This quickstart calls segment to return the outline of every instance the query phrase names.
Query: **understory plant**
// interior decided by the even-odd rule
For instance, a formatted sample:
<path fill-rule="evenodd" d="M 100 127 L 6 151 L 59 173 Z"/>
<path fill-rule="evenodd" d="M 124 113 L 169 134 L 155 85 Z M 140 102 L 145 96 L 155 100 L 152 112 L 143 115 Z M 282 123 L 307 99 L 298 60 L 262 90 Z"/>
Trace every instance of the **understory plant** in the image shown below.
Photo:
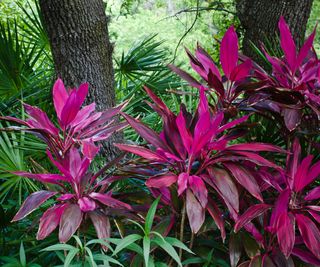
<path fill-rule="evenodd" d="M 81 108 L 88 91 L 88 84 L 82 84 L 78 89 L 66 89 L 60 79 L 56 81 L 53 90 L 53 100 L 58 121 L 51 121 L 45 112 L 35 107 L 23 104 L 29 119 L 24 120 L 6 116 L 0 119 L 21 125 L 8 127 L 7 131 L 26 131 L 43 140 L 47 145 L 47 156 L 59 172 L 48 172 L 38 173 L 23 171 L 11 173 L 41 182 L 43 188 L 27 197 L 12 221 L 21 220 L 48 200 L 51 206 L 43 213 L 39 221 L 37 239 L 44 239 L 59 226 L 59 242 L 67 242 L 74 234 L 78 246 L 55 245 L 68 251 L 64 258 L 66 262 L 88 260 L 94 266 L 94 254 L 87 246 L 94 241 L 82 244 L 79 238 L 86 239 L 92 223 L 100 240 L 96 249 L 111 256 L 100 258 L 115 264 L 130 263 L 130 266 L 165 266 L 201 264 L 208 266 L 254 266 L 271 267 L 320 265 L 320 189 L 318 179 L 320 174 L 319 147 L 320 63 L 312 47 L 315 34 L 315 29 L 298 52 L 286 21 L 282 17 L 279 22 L 280 45 L 284 55 L 280 57 L 268 54 L 264 46 L 261 48 L 272 68 L 271 73 L 240 53 L 237 35 L 233 26 L 228 29 L 220 44 L 220 64 L 216 63 L 199 44 L 194 55 L 187 49 L 192 69 L 198 74 L 196 78 L 175 66 L 169 67 L 198 90 L 198 105 L 193 110 L 182 104 L 177 115 L 161 98 L 148 88 L 144 88 L 151 101 L 145 102 L 161 117 L 162 127 L 158 133 L 140 119 L 124 112 L 125 103 L 103 112 L 95 112 L 94 103 Z M 99 150 L 97 142 L 105 140 L 113 133 L 127 126 L 135 130 L 143 142 L 136 144 L 130 141 L 114 144 L 127 155 L 105 165 L 116 169 L 105 174 L 107 166 L 95 172 L 89 167 Z M 260 128 L 261 132 L 276 131 L 282 142 L 264 142 L 264 135 L 259 133 Z M 269 129 L 259 123 L 261 118 L 276 126 Z M 110 220 L 112 216 L 116 227 L 111 227 Z M 158 199 L 151 204 L 153 197 Z M 115 217 L 125 218 L 118 221 Z"/>

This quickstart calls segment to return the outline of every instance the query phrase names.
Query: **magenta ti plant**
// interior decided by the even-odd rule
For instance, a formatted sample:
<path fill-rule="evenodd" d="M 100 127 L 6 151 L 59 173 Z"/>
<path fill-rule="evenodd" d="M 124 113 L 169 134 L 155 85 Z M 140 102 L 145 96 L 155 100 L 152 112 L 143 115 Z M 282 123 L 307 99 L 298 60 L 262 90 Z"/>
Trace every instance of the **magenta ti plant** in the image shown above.
<path fill-rule="evenodd" d="M 81 108 L 88 93 L 88 84 L 83 84 L 77 89 L 66 90 L 62 80 L 58 79 L 55 83 L 53 89 L 53 100 L 58 122 L 58 127 L 50 120 L 46 113 L 39 108 L 24 104 L 25 109 L 29 117 L 26 121 L 11 117 L 1 117 L 0 119 L 18 123 L 23 127 L 12 127 L 11 129 L 31 132 L 48 144 L 47 156 L 60 172 L 60 174 L 46 173 L 38 174 L 26 172 L 14 172 L 14 174 L 36 180 L 42 183 L 46 189 L 32 193 L 24 202 L 18 212 L 13 219 L 13 221 L 21 220 L 49 199 L 55 197 L 56 204 L 45 212 L 41 217 L 37 236 L 39 240 L 46 238 L 59 224 L 59 242 L 67 242 L 86 218 L 91 218 L 99 238 L 106 238 L 110 236 L 110 223 L 105 213 L 108 208 L 125 210 L 121 213 L 125 213 L 131 210 L 131 206 L 112 197 L 112 191 L 107 190 L 110 183 L 120 178 L 111 176 L 98 179 L 105 170 L 103 169 L 94 175 L 88 170 L 91 162 L 99 151 L 99 147 L 94 144 L 98 141 L 105 140 L 113 133 L 124 127 L 127 123 L 114 123 L 114 116 L 118 114 L 125 104 L 100 112 L 95 112 L 95 102 Z"/>
<path fill-rule="evenodd" d="M 237 232 L 248 223 L 257 218 L 257 223 L 261 225 L 264 233 L 264 237 L 261 246 L 264 250 L 263 254 L 257 256 L 261 257 L 262 266 L 268 266 L 264 261 L 272 261 L 279 264 L 279 256 L 284 261 L 292 261 L 292 256 L 296 256 L 306 263 L 316 265 L 320 265 L 320 229 L 320 206 L 317 204 L 320 197 L 320 187 L 313 182 L 320 176 L 320 163 L 319 161 L 312 165 L 313 156 L 309 155 L 300 161 L 301 148 L 298 139 L 295 139 L 292 146 L 292 154 L 288 157 L 286 173 L 274 180 L 272 186 L 268 187 L 269 198 L 264 203 L 251 206 L 239 217 L 235 225 L 235 231 Z M 277 192 L 276 197 L 270 197 L 273 191 Z M 278 253 L 281 251 L 282 255 Z"/>
<path fill-rule="evenodd" d="M 233 26 L 231 26 L 225 34 L 221 42 L 220 51 L 220 60 L 222 69 L 224 74 L 222 76 L 219 69 L 210 55 L 200 46 L 198 45 L 194 57 L 188 49 L 187 53 L 190 59 L 190 63 L 192 67 L 200 76 L 205 81 L 205 85 L 198 81 L 182 70 L 172 65 L 169 67 L 184 79 L 192 86 L 199 88 L 203 86 L 207 89 L 213 90 L 217 97 L 217 102 L 215 106 L 217 110 L 222 111 L 224 110 L 233 113 L 237 112 L 237 109 L 233 106 L 239 104 L 238 98 L 241 94 L 250 75 L 250 71 L 252 67 L 252 63 L 250 59 L 246 59 L 241 63 L 239 63 L 240 58 L 238 52 L 239 48 L 237 35 Z"/>
<path fill-rule="evenodd" d="M 125 212 L 131 211 L 131 206 L 112 197 L 112 191 L 106 191 L 111 183 L 117 178 L 112 176 L 98 181 L 99 174 L 93 174 L 88 171 L 90 163 L 90 159 L 85 156 L 82 157 L 78 150 L 73 147 L 63 159 L 64 163 L 59 162 L 54 159 L 51 153 L 47 151 L 48 157 L 61 173 L 59 174 L 37 174 L 25 172 L 15 172 L 16 175 L 30 178 L 38 181 L 44 184 L 44 186 L 51 189 L 38 191 L 31 194 L 24 202 L 15 216 L 12 221 L 17 221 L 24 218 L 53 196 L 55 199 L 55 205 L 45 211 L 41 218 L 37 235 L 38 240 L 44 239 L 50 234 L 59 226 L 59 238 L 60 242 L 67 242 L 85 220 L 90 218 L 95 228 L 98 238 L 106 238 L 110 237 L 110 225 L 109 220 L 105 213 L 106 208 L 121 209 Z"/>
<path fill-rule="evenodd" d="M 149 148 L 143 146 L 124 144 L 116 144 L 119 149 L 136 154 L 158 168 L 158 172 L 147 179 L 146 184 L 149 188 L 163 189 L 168 188 L 174 188 L 179 196 L 184 198 L 190 226 L 193 232 L 197 234 L 205 219 L 205 210 L 209 211 L 221 231 L 221 236 L 225 238 L 224 225 L 220 211 L 215 203 L 209 202 L 209 188 L 217 192 L 227 205 L 233 217 L 237 217 L 239 210 L 239 201 L 238 186 L 244 188 L 259 201 L 264 202 L 258 184 L 254 177 L 257 173 L 254 168 L 247 169 L 243 167 L 246 162 L 277 169 L 275 164 L 259 155 L 259 151 L 283 152 L 283 150 L 273 145 L 258 143 L 228 144 L 239 136 L 235 132 L 229 131 L 235 126 L 247 120 L 247 116 L 225 123 L 223 112 L 214 113 L 210 110 L 204 88 L 200 87 L 200 99 L 197 111 L 193 117 L 182 104 L 180 112 L 177 116 L 149 89 L 145 88 L 148 94 L 154 103 L 149 105 L 163 118 L 163 131 L 159 134 L 139 121 L 123 113 L 127 121 L 149 144 Z"/>
<path fill-rule="evenodd" d="M 17 123 L 23 126 L 17 129 L 25 131 L 32 133 L 44 141 L 48 146 L 50 150 L 56 157 L 59 162 L 73 146 L 80 147 L 82 151 L 89 159 L 93 159 L 99 148 L 94 144 L 96 142 L 108 139 L 114 132 L 121 129 L 126 125 L 123 123 L 115 123 L 114 116 L 118 114 L 120 110 L 124 107 L 125 103 L 116 107 L 100 112 L 95 112 L 95 102 L 81 108 L 88 93 L 88 89 L 89 85 L 87 83 L 81 84 L 78 88 L 66 90 L 62 80 L 58 78 L 53 87 L 53 101 L 58 121 L 58 127 L 49 119 L 46 113 L 39 108 L 24 104 L 25 110 L 29 117 L 26 121 L 12 117 L 0 117 L 0 120 L 5 120 Z M 10 127 L 16 129 L 16 127 Z"/>
<path fill-rule="evenodd" d="M 256 106 L 259 110 L 268 109 L 275 113 L 279 113 L 284 119 L 285 125 L 289 131 L 294 131 L 300 124 L 303 116 L 307 111 L 307 114 L 315 114 L 316 120 L 320 119 L 319 105 L 320 101 L 319 93 L 320 63 L 315 52 L 312 48 L 314 39 L 316 32 L 315 28 L 299 51 L 298 51 L 289 28 L 282 16 L 279 22 L 280 39 L 280 43 L 284 56 L 283 58 L 279 58 L 269 55 L 265 50 L 264 52 L 267 59 L 270 63 L 272 67 L 272 72 L 271 74 L 256 65 L 254 69 L 254 77 L 261 81 L 262 85 L 254 94 L 252 98 L 251 105 L 257 104 Z"/>

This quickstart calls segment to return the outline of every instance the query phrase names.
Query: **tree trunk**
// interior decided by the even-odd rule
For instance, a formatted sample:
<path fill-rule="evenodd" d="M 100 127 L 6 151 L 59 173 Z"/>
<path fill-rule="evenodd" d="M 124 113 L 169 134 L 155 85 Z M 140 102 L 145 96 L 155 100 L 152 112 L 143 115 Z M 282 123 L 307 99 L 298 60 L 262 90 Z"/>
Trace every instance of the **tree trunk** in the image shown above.
<path fill-rule="evenodd" d="M 252 48 L 251 41 L 260 49 L 260 42 L 270 41 L 271 43 L 275 44 L 275 37 L 278 33 L 278 22 L 281 15 L 284 17 L 292 32 L 294 39 L 300 48 L 302 44 L 305 36 L 307 22 L 310 15 L 313 0 L 236 0 L 236 7 L 238 16 L 240 20 L 241 24 L 245 31 L 243 42 L 243 53 L 260 63 L 262 62 Z"/>
<path fill-rule="evenodd" d="M 114 74 L 112 63 L 112 57 L 113 47 L 109 40 L 108 27 L 108 22 L 105 13 L 103 0 L 40 0 L 40 6 L 43 19 L 49 38 L 57 77 L 62 78 L 66 86 L 71 87 L 76 87 L 85 82 L 89 82 L 89 95 L 86 103 L 96 102 L 97 110 L 102 110 L 115 105 Z M 115 149 L 111 144 L 114 140 L 111 139 L 107 144 L 104 144 L 104 153 L 108 158 L 112 158 L 115 154 Z"/>

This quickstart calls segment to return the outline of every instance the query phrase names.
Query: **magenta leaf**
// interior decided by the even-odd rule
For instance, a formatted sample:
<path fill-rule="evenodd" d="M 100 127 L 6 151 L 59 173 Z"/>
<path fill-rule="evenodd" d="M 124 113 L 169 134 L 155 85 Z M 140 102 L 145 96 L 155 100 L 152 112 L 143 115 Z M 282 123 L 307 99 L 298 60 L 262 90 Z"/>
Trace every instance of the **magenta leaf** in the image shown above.
<path fill-rule="evenodd" d="M 201 177 L 194 175 L 193 175 L 189 177 L 189 186 L 199 202 L 203 208 L 206 208 L 208 201 L 208 192 L 206 187 Z"/>
<path fill-rule="evenodd" d="M 208 201 L 207 209 L 209 213 L 215 222 L 216 226 L 217 226 L 221 233 L 221 237 L 224 243 L 226 236 L 226 231 L 225 231 L 223 215 L 214 201 L 209 198 Z"/>
<path fill-rule="evenodd" d="M 305 58 L 306 58 L 312 47 L 316 32 L 316 26 L 313 31 L 307 39 L 301 48 L 299 53 L 297 57 L 296 66 L 294 67 L 298 68 L 302 63 Z"/>
<path fill-rule="evenodd" d="M 27 123 L 31 126 L 35 128 L 41 129 L 46 131 L 51 134 L 57 136 L 59 133 L 59 131 L 50 120 L 45 112 L 40 109 L 36 107 L 31 106 L 26 104 L 24 104 L 25 109 L 27 113 L 32 119 L 28 120 Z"/>
<path fill-rule="evenodd" d="M 301 235 L 307 248 L 319 259 L 320 259 L 320 233 L 318 228 L 312 220 L 304 215 L 300 214 L 296 214 L 295 216 L 298 226 Z"/>
<path fill-rule="evenodd" d="M 123 208 L 129 210 L 133 209 L 131 207 L 131 206 L 110 196 L 109 195 L 100 193 L 92 192 L 89 196 L 94 199 L 97 200 L 107 206 L 114 208 Z"/>
<path fill-rule="evenodd" d="M 249 192 L 256 198 L 263 203 L 263 199 L 260 190 L 259 186 L 256 181 L 254 177 L 250 172 L 238 165 L 231 163 L 225 163 L 224 166 L 226 166 L 230 171 L 235 179 Z"/>
<path fill-rule="evenodd" d="M 280 41 L 281 47 L 285 55 L 285 57 L 292 72 L 295 72 L 296 62 L 297 58 L 296 57 L 296 46 L 292 36 L 290 30 L 283 17 L 284 16 L 281 16 L 278 24 L 280 32 Z"/>
<path fill-rule="evenodd" d="M 76 231 L 79 227 L 82 221 L 82 213 L 78 205 L 72 204 L 67 207 L 66 208 L 63 213 L 60 221 L 59 236 L 59 241 L 62 243 L 66 243 Z"/>
<path fill-rule="evenodd" d="M 56 205 L 51 208 L 47 209 L 40 219 L 40 222 L 38 231 L 37 236 L 37 240 L 41 240 L 45 238 L 53 232 L 59 224 L 62 215 L 64 210 L 67 206 L 69 204 L 63 204 L 61 205 Z"/>
<path fill-rule="evenodd" d="M 86 157 L 91 161 L 92 161 L 99 151 L 99 147 L 94 144 L 93 142 L 83 141 L 81 142 L 82 146 L 82 154 Z"/>
<path fill-rule="evenodd" d="M 238 40 L 237 35 L 233 26 L 231 26 L 227 31 L 224 36 L 221 42 L 220 53 L 220 59 L 222 68 L 227 78 L 230 79 L 232 71 L 234 70 L 237 65 L 238 59 Z"/>
<path fill-rule="evenodd" d="M 53 99 L 54 105 L 57 115 L 57 116 L 61 121 L 61 113 L 64 106 L 69 96 L 61 79 L 57 79 L 53 87 L 53 92 L 52 90 L 53 95 Z"/>
<path fill-rule="evenodd" d="M 93 200 L 87 197 L 83 197 L 78 199 L 78 204 L 80 208 L 81 211 L 86 212 L 95 210 L 97 207 L 96 202 Z"/>
<path fill-rule="evenodd" d="M 275 207 L 272 213 L 270 221 L 270 225 L 271 227 L 276 229 L 277 225 L 277 222 L 279 218 L 282 213 L 287 213 L 289 201 L 290 196 L 291 192 L 289 189 L 286 189 L 281 192 L 276 202 Z"/>
<path fill-rule="evenodd" d="M 124 144 L 114 144 L 115 146 L 121 150 L 133 153 L 151 161 L 157 161 L 161 162 L 166 161 L 166 159 L 151 150 L 148 149 L 141 146 Z"/>
<path fill-rule="evenodd" d="M 320 198 L 320 186 L 319 186 L 315 188 L 314 188 L 310 191 L 308 193 L 305 197 L 304 199 L 307 201 L 316 200 Z"/>
<path fill-rule="evenodd" d="M 185 173 L 180 173 L 178 177 L 178 181 L 177 179 L 178 185 L 178 195 L 180 196 L 187 188 L 188 183 L 189 179 L 189 174 Z"/>
<path fill-rule="evenodd" d="M 43 191 L 38 191 L 33 193 L 27 197 L 23 204 L 21 206 L 19 210 L 12 220 L 13 221 L 17 221 L 22 219 L 28 215 L 36 209 L 47 200 L 53 196 L 57 194 L 57 192 L 48 191 L 42 190 Z"/>
<path fill-rule="evenodd" d="M 200 88 L 201 84 L 190 75 L 186 72 L 179 68 L 173 65 L 168 65 L 169 68 L 178 75 L 185 80 L 192 86 L 196 88 Z"/>
<path fill-rule="evenodd" d="M 292 253 L 294 255 L 301 259 L 303 261 L 309 264 L 316 266 L 320 266 L 320 260 L 313 255 L 313 254 L 308 251 L 303 250 L 298 248 L 293 248 Z"/>
<path fill-rule="evenodd" d="M 146 184 L 148 187 L 159 188 L 166 187 L 170 187 L 173 183 L 177 182 L 178 177 L 174 174 L 169 172 L 169 173 L 159 175 L 150 177 L 146 182 Z"/>
<path fill-rule="evenodd" d="M 307 174 L 313 159 L 313 155 L 309 155 L 303 159 L 301 163 L 298 167 L 296 173 L 294 177 L 294 188 L 296 192 L 298 192 L 303 189 L 305 181 L 307 178 Z"/>
<path fill-rule="evenodd" d="M 186 127 L 186 123 L 182 109 L 176 119 L 176 123 L 185 148 L 188 152 L 189 153 L 191 152 L 192 142 L 193 144 L 193 139 L 190 133 Z"/>
<path fill-rule="evenodd" d="M 109 238 L 111 233 L 111 229 L 109 220 L 107 216 L 97 211 L 93 211 L 95 212 L 89 212 L 89 215 L 92 222 L 94 226 L 96 232 L 99 239 L 102 239 Z"/>
<path fill-rule="evenodd" d="M 295 220 L 293 215 L 289 213 L 285 212 L 284 212 L 278 217 L 277 226 L 277 236 L 279 245 L 281 250 L 287 259 L 291 254 L 292 250 L 294 246 L 295 240 Z"/>
<path fill-rule="evenodd" d="M 231 74 L 230 80 L 233 81 L 240 81 L 248 77 L 249 76 L 252 65 L 251 59 L 250 61 L 249 59 L 234 68 Z"/>
<path fill-rule="evenodd" d="M 133 128 L 139 133 L 141 137 L 142 137 L 150 143 L 156 147 L 163 148 L 161 149 L 167 150 L 168 148 L 160 138 L 158 134 L 153 130 L 137 120 L 126 114 L 122 114 L 123 116 L 128 122 L 131 126 Z"/>
<path fill-rule="evenodd" d="M 65 177 L 57 174 L 36 174 L 20 171 L 16 171 L 18 172 L 12 172 L 16 175 L 25 177 L 40 181 L 40 182 L 44 183 L 59 184 L 59 181 L 65 181 L 69 180 Z"/>
<path fill-rule="evenodd" d="M 238 219 L 234 227 L 234 231 L 237 232 L 243 227 L 257 217 L 265 213 L 271 206 L 267 204 L 255 204 L 257 205 L 253 205 L 248 208 L 245 213 L 242 214 Z"/>
<path fill-rule="evenodd" d="M 197 233 L 200 229 L 205 219 L 205 211 L 204 209 L 191 191 L 189 188 L 186 192 L 186 209 L 190 226 L 193 233 Z"/>
<path fill-rule="evenodd" d="M 209 168 L 209 173 L 211 180 L 214 184 L 215 185 L 218 192 L 224 200 L 225 202 L 229 203 L 232 208 L 237 212 L 239 212 L 239 196 L 237 188 L 227 171 L 226 171 L 222 169 L 214 168 Z"/>

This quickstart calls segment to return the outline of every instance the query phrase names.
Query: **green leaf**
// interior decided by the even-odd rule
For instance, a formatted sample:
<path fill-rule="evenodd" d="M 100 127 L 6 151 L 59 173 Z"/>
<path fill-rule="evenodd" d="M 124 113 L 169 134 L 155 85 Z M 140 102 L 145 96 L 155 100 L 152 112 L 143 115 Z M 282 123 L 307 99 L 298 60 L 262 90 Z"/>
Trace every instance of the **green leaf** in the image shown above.
<path fill-rule="evenodd" d="M 118 252 L 127 247 L 131 244 L 137 241 L 138 240 L 142 239 L 142 236 L 137 234 L 132 234 L 122 239 L 117 245 L 114 252 L 113 251 L 113 255 L 117 254 Z"/>
<path fill-rule="evenodd" d="M 166 242 L 167 242 L 171 245 L 182 249 L 192 254 L 196 254 L 195 253 L 191 251 L 188 247 L 179 240 L 175 238 L 171 237 L 166 237 L 164 238 Z"/>
<path fill-rule="evenodd" d="M 93 239 L 86 243 L 86 246 L 88 246 L 92 244 L 99 244 L 105 246 L 113 252 L 114 251 L 113 248 L 112 248 L 107 240 L 110 240 L 108 239 Z"/>
<path fill-rule="evenodd" d="M 79 237 L 75 235 L 73 235 L 73 237 L 76 241 L 78 244 L 80 248 L 81 251 L 83 249 L 83 245 Z"/>
<path fill-rule="evenodd" d="M 50 246 L 41 250 L 40 251 L 40 252 L 47 251 L 65 250 L 72 250 L 77 249 L 74 246 L 66 244 L 56 244 L 51 246 Z"/>
<path fill-rule="evenodd" d="M 182 265 L 179 257 L 173 246 L 168 243 L 157 237 L 151 241 L 155 243 L 159 246 L 164 250 L 176 261 L 178 265 L 182 267 Z"/>
<path fill-rule="evenodd" d="M 157 206 L 160 200 L 160 195 L 153 203 L 150 208 L 147 214 L 145 224 L 145 229 L 146 235 L 150 235 L 149 234 L 151 230 L 154 218 L 156 212 Z"/>
<path fill-rule="evenodd" d="M 194 257 L 192 258 L 187 259 L 181 263 L 184 265 L 193 264 L 205 263 L 207 261 L 199 257 Z"/>
<path fill-rule="evenodd" d="M 93 255 L 91 251 L 88 247 L 85 247 L 85 249 L 88 255 L 89 255 L 90 263 L 91 267 L 97 267 L 96 263 L 95 263 Z"/>
<path fill-rule="evenodd" d="M 147 236 L 146 235 L 143 239 L 143 252 L 144 256 L 145 266 L 148 267 L 150 250 L 150 238 Z"/>
<path fill-rule="evenodd" d="M 26 257 L 24 248 L 23 243 L 24 242 L 21 242 L 19 254 L 20 258 L 20 263 L 22 267 L 26 267 Z"/>
<path fill-rule="evenodd" d="M 69 267 L 72 261 L 76 255 L 79 251 L 79 249 L 75 248 L 71 250 L 70 250 L 65 259 L 64 263 L 64 267 Z"/>
<path fill-rule="evenodd" d="M 113 258 L 107 255 L 103 254 L 96 254 L 93 256 L 95 260 L 101 261 L 105 261 L 113 263 L 120 266 L 123 266 L 120 262 Z"/>

